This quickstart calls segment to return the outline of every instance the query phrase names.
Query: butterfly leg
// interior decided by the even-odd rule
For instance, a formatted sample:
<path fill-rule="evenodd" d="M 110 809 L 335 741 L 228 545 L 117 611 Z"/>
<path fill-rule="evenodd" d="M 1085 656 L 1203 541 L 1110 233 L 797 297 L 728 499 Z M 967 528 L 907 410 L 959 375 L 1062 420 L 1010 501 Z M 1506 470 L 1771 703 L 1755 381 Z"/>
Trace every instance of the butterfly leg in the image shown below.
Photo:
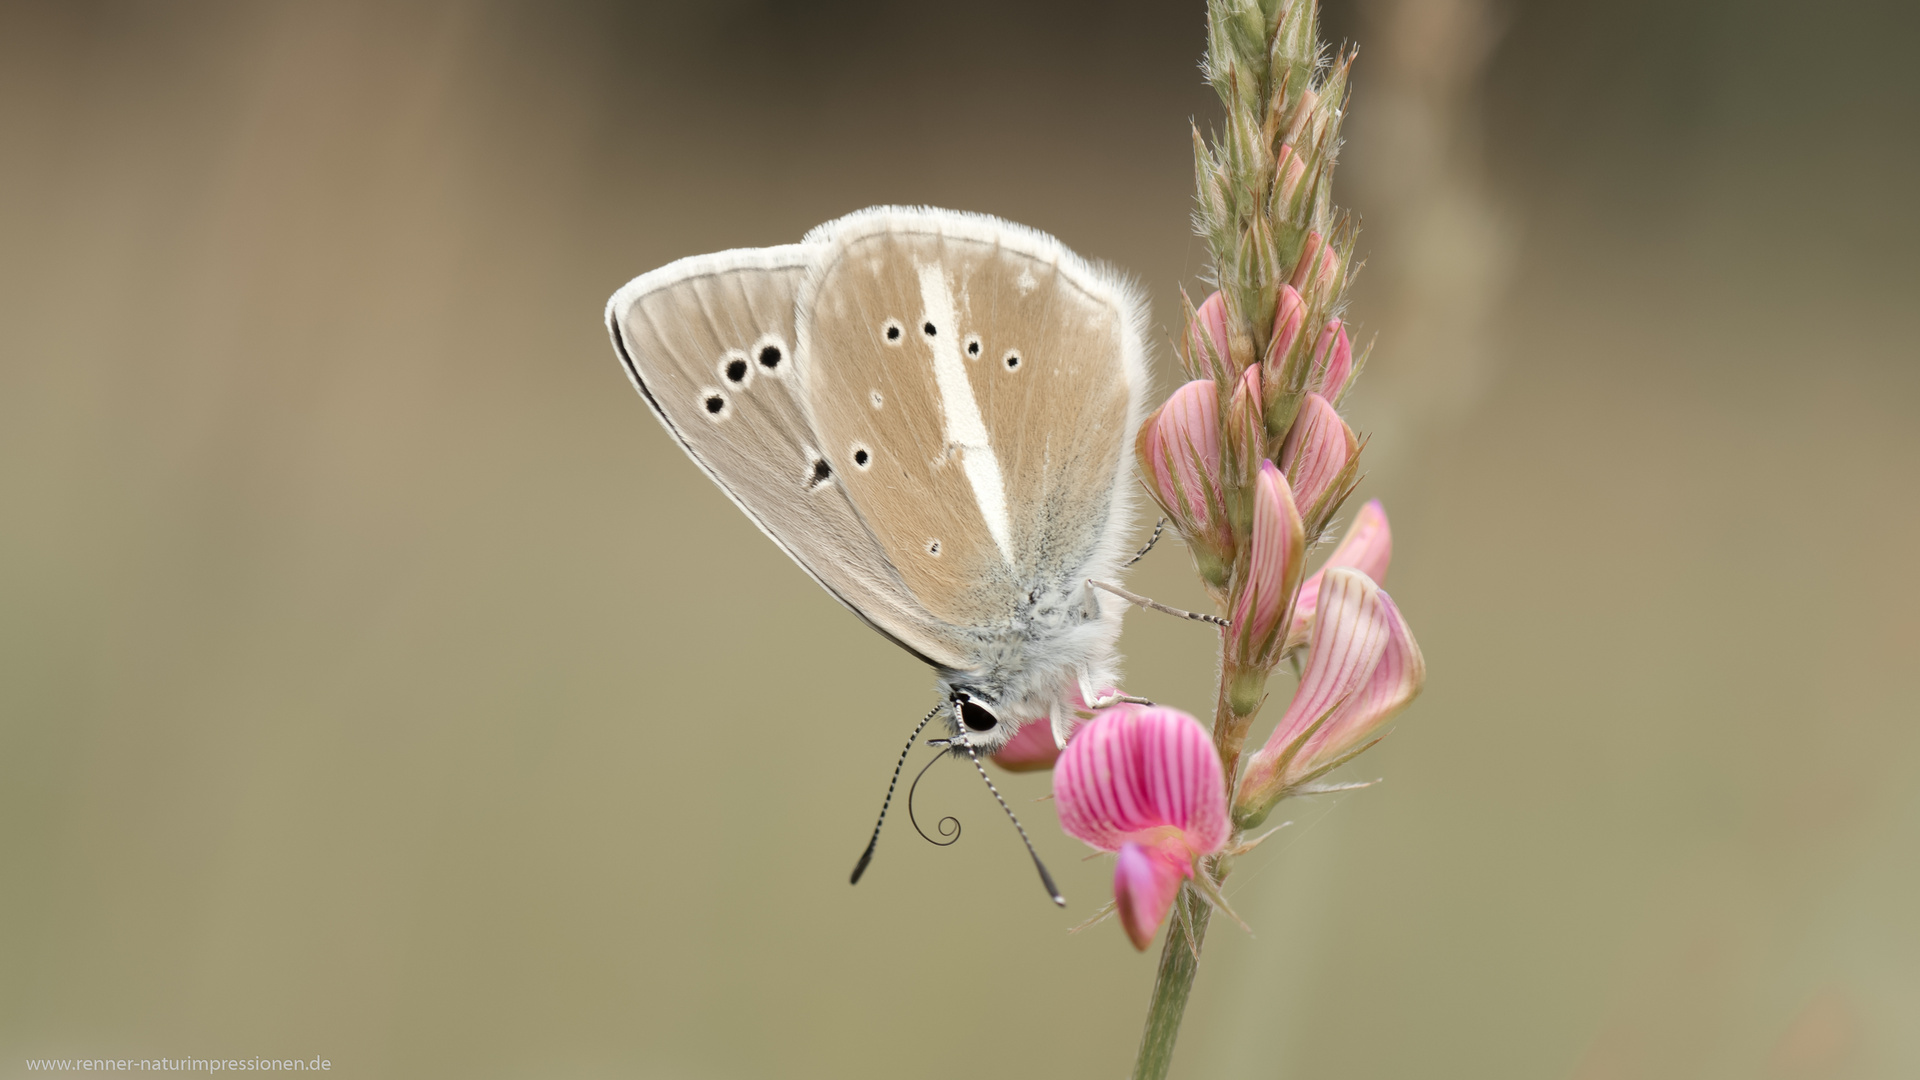
<path fill-rule="evenodd" d="M 1191 620 L 1210 623 L 1222 627 L 1231 626 L 1230 621 L 1217 616 L 1187 611 L 1162 604 L 1145 597 L 1133 593 L 1117 585 L 1093 579 L 1087 579 L 1088 586 L 1110 592 L 1135 605 Z"/>
<path fill-rule="evenodd" d="M 1155 705 L 1153 701 L 1140 697 L 1121 694 L 1115 694 L 1096 698 L 1087 703 L 1088 709 L 1097 711 L 1121 703 L 1128 703 L 1149 706 Z"/>
<path fill-rule="evenodd" d="M 1163 515 L 1158 520 L 1148 541 L 1124 566 L 1132 566 L 1146 556 L 1154 547 L 1161 536 L 1167 519 Z"/>

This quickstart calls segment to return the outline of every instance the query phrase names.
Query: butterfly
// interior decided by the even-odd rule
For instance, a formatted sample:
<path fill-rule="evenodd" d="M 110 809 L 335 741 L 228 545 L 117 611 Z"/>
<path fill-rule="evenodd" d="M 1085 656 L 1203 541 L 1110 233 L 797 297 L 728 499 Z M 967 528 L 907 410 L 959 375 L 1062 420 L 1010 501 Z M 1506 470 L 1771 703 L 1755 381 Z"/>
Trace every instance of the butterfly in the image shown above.
<path fill-rule="evenodd" d="M 636 390 L 688 455 L 804 571 L 868 625 L 933 668 L 943 700 L 921 725 L 944 712 L 952 734 L 944 743 L 978 758 L 1001 748 L 1026 724 L 1046 722 L 1062 747 L 1081 713 L 1115 682 L 1122 601 L 1088 583 L 1116 578 L 1127 558 L 1132 520 L 1131 445 L 1147 394 L 1146 305 L 1137 287 L 1115 271 L 1082 259 L 1047 234 L 989 216 L 927 208 L 875 207 L 818 226 L 797 244 L 687 257 L 636 278 L 613 295 L 605 311 L 611 340 Z"/>

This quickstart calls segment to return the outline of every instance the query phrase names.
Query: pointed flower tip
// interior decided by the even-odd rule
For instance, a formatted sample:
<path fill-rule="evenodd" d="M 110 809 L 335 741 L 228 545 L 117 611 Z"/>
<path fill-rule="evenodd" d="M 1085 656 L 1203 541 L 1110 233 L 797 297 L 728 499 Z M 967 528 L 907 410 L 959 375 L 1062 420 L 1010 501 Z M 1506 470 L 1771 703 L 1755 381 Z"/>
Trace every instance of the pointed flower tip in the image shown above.
<path fill-rule="evenodd" d="M 1054 775 L 1055 804 L 1064 831 L 1099 850 L 1121 853 L 1116 865 L 1115 897 L 1130 939 L 1143 950 L 1167 913 L 1180 882 L 1191 876 L 1195 861 L 1224 847 L 1230 828 L 1220 761 L 1209 734 L 1192 716 L 1170 708 L 1123 705 L 1111 708 L 1081 727 L 1059 758 Z"/>
<path fill-rule="evenodd" d="M 1334 492 L 1341 475 L 1358 451 L 1358 440 L 1329 401 L 1319 393 L 1308 393 L 1282 450 L 1281 465 L 1293 486 L 1297 503 L 1305 517 L 1317 519 L 1325 502 Z"/>

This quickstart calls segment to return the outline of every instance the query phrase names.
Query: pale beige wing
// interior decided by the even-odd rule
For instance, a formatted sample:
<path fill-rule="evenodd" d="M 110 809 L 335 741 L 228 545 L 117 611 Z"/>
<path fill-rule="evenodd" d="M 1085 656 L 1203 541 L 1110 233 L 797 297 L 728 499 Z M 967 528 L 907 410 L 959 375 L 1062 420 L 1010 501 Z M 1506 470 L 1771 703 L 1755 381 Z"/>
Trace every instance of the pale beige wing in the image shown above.
<path fill-rule="evenodd" d="M 795 298 L 818 248 L 795 246 L 737 250 L 682 260 L 633 280 L 613 296 L 607 307 L 608 330 L 630 377 L 652 410 L 689 455 L 756 524 L 829 592 L 885 636 L 936 667 L 959 670 L 971 665 L 960 635 L 921 607 L 849 501 L 835 462 L 812 432 L 799 399 L 799 370 L 808 362 L 796 348 Z"/>
<path fill-rule="evenodd" d="M 1032 588 L 1116 569 L 1128 522 L 1128 449 L 1145 397 L 1141 302 L 1126 283 L 1089 265 L 1045 235 L 995 219 L 942 211 L 879 208 L 843 218 L 808 235 L 827 247 L 801 297 L 800 341 L 814 361 L 803 374 L 806 406 L 827 458 L 840 470 L 849 496 L 920 604 L 944 620 L 961 626 L 994 627 L 1013 617 Z"/>

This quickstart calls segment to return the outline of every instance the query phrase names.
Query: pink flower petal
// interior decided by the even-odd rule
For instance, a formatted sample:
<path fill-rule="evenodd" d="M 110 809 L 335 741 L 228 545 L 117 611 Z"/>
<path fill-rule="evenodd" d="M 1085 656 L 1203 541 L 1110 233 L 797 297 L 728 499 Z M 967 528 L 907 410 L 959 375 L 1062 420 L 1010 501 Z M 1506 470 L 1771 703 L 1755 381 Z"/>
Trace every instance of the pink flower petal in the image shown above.
<path fill-rule="evenodd" d="M 1255 484 L 1251 542 L 1247 578 L 1237 589 L 1231 631 L 1240 656 L 1253 658 L 1268 651 L 1285 611 L 1285 604 L 1294 591 L 1303 569 L 1304 545 L 1303 525 L 1286 479 L 1271 461 L 1263 461 Z"/>
<path fill-rule="evenodd" d="M 1425 664 L 1421 653 L 1405 621 L 1384 590 L 1378 596 L 1386 640 L 1380 656 L 1367 679 L 1343 708 L 1305 744 L 1288 771 L 1284 784 L 1306 775 L 1363 742 L 1416 698 L 1424 684 Z"/>
<path fill-rule="evenodd" d="M 1182 882 L 1193 875 L 1192 863 L 1156 848 L 1130 842 L 1122 846 L 1116 858 L 1114 892 L 1119 918 L 1129 938 L 1138 950 L 1145 952 L 1170 909 Z"/>
<path fill-rule="evenodd" d="M 1055 766 L 1054 781 L 1055 802 L 1064 831 L 1101 850 L 1117 851 L 1130 841 L 1177 850 L 1189 860 L 1220 849 L 1230 832 L 1220 760 L 1207 731 L 1191 716 L 1171 708 L 1121 705 L 1104 711 L 1077 731 Z"/>
<path fill-rule="evenodd" d="M 1263 748 L 1250 759 L 1242 786 L 1241 805 L 1258 805 L 1262 799 L 1276 798 L 1283 785 L 1279 770 L 1288 748 L 1300 735 L 1336 707 L 1349 707 L 1367 683 L 1386 648 L 1390 627 L 1379 587 L 1364 574 L 1349 568 L 1335 568 L 1325 573 L 1319 593 L 1319 610 L 1312 633 L 1306 665 L 1292 702 Z M 1337 713 L 1321 730 L 1335 725 Z"/>
<path fill-rule="evenodd" d="M 1327 571 L 1339 567 L 1357 568 L 1378 584 L 1384 585 L 1392 554 L 1392 538 L 1388 519 L 1379 500 L 1374 498 L 1364 505 L 1324 566 L 1301 585 L 1289 641 L 1305 640 L 1314 616 L 1322 577 Z"/>

